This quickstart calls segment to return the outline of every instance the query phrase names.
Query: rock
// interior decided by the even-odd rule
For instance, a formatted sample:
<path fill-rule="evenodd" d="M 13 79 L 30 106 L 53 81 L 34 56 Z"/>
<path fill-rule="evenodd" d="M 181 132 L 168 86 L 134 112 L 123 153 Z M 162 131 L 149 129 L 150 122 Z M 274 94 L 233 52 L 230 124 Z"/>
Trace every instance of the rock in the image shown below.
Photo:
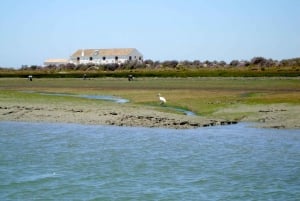
<path fill-rule="evenodd" d="M 81 110 L 76 110 L 72 109 L 72 112 L 79 112 L 77 113 L 82 112 L 84 111 L 80 109 Z"/>
<path fill-rule="evenodd" d="M 14 113 L 16 111 L 9 111 L 9 112 L 2 114 L 5 115 L 6 115 Z"/>
<path fill-rule="evenodd" d="M 272 126 L 271 128 L 279 129 L 284 128 L 286 127 L 282 125 L 277 125 L 279 126 Z"/>
<path fill-rule="evenodd" d="M 187 121 L 183 121 L 178 124 L 180 125 L 185 125 L 190 123 Z"/>

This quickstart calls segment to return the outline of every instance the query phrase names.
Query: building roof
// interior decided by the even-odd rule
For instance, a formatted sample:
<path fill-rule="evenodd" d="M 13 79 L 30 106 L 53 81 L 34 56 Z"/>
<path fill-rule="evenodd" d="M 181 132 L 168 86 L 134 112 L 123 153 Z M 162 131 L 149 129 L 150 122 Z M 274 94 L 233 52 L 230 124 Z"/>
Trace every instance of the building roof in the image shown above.
<path fill-rule="evenodd" d="M 134 48 L 114 48 L 112 49 L 80 49 L 76 51 L 76 52 L 71 55 L 71 57 L 77 57 L 86 56 L 88 57 L 100 55 L 103 56 L 126 56 L 137 50 Z"/>

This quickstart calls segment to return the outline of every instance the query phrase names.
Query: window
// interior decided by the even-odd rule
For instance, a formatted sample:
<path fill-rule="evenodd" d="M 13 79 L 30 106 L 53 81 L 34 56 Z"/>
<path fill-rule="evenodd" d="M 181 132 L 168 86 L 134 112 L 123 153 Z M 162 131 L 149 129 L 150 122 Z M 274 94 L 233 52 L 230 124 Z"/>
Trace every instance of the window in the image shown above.
<path fill-rule="evenodd" d="M 77 57 L 77 61 L 80 61 L 80 57 Z"/>
<path fill-rule="evenodd" d="M 105 61 L 106 59 L 106 57 L 102 57 L 102 60 Z"/>
<path fill-rule="evenodd" d="M 129 55 L 129 61 L 133 60 L 132 59 L 131 55 L 130 57 Z"/>
<path fill-rule="evenodd" d="M 118 60 L 118 56 L 116 56 L 115 58 L 116 62 Z"/>
<path fill-rule="evenodd" d="M 92 61 L 93 59 L 93 57 L 90 57 L 89 60 Z"/>
<path fill-rule="evenodd" d="M 142 57 L 139 57 L 139 60 L 142 60 Z"/>

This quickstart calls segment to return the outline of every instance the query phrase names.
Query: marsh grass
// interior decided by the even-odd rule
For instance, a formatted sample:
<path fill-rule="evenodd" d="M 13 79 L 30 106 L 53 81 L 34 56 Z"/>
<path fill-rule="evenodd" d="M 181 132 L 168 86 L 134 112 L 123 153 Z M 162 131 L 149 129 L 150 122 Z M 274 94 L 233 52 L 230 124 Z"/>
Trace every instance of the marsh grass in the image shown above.
<path fill-rule="evenodd" d="M 175 107 L 190 110 L 197 114 L 205 116 L 213 116 L 224 108 L 233 108 L 242 105 L 272 104 L 283 103 L 300 105 L 300 78 L 207 78 L 144 78 L 142 77 L 130 82 L 125 78 L 94 78 L 87 80 L 83 80 L 79 78 L 61 78 L 57 79 L 51 78 L 35 79 L 31 82 L 24 78 L 0 78 L 0 102 L 11 101 L 20 101 L 49 104 L 61 104 L 65 103 L 72 104 L 114 104 L 99 100 L 89 100 L 77 97 L 63 96 L 51 96 L 34 93 L 28 93 L 28 91 L 39 92 L 65 93 L 78 94 L 105 95 L 111 95 L 129 99 L 131 104 L 141 107 L 146 106 L 150 106 L 160 110 L 166 111 L 167 109 L 160 105 L 156 94 L 161 93 L 167 100 L 167 106 Z M 246 112 L 222 114 L 232 119 L 239 118 L 249 114 Z"/>

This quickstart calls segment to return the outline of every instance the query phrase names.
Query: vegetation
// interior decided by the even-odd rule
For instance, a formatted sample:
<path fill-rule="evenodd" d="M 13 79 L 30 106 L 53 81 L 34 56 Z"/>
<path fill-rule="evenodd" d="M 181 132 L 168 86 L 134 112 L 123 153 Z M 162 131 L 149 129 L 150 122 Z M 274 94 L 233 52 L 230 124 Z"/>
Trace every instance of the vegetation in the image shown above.
<path fill-rule="evenodd" d="M 97 100 L 81 100 L 81 98 L 53 96 L 50 97 L 32 93 L 25 93 L 22 91 L 31 91 L 60 93 L 114 95 L 129 99 L 131 104 L 153 106 L 157 106 L 160 110 L 165 108 L 160 106 L 157 97 L 157 93 L 160 93 L 167 98 L 167 106 L 187 109 L 204 116 L 213 117 L 219 110 L 227 108 L 233 108 L 242 105 L 247 105 L 274 104 L 285 104 L 300 105 L 300 85 L 299 78 L 140 78 L 135 81 L 130 82 L 124 78 L 106 78 L 85 80 L 72 78 L 54 79 L 50 78 L 36 79 L 31 82 L 25 79 L 17 78 L 2 78 L 0 81 L 0 88 L 2 92 L 0 95 L 0 101 L 10 99 L 13 101 L 31 101 L 50 103 L 56 102 L 58 105 L 60 101 L 66 101 L 71 104 L 79 104 L 90 104 L 100 102 Z M 234 114 L 229 118 L 237 119 L 243 117 L 244 113 Z M 217 117 L 221 117 L 219 112 Z"/>
<path fill-rule="evenodd" d="M 282 76 L 295 77 L 300 76 L 300 58 L 288 59 L 278 61 L 261 57 L 255 57 L 249 61 L 243 61 L 233 60 L 227 64 L 225 61 L 204 61 L 202 62 L 198 60 L 192 61 L 177 61 L 175 60 L 159 62 L 159 61 L 146 60 L 142 63 L 136 62 L 129 62 L 125 64 L 117 65 L 119 64 L 96 65 L 92 64 L 80 65 L 69 64 L 56 66 L 23 66 L 19 69 L 5 68 L 0 68 L 0 77 L 27 77 L 28 75 L 32 75 L 36 78 L 42 77 L 55 78 L 75 78 L 82 77 L 85 73 L 89 78 L 102 77 L 127 77 L 130 73 L 136 77 L 261 77 Z"/>

